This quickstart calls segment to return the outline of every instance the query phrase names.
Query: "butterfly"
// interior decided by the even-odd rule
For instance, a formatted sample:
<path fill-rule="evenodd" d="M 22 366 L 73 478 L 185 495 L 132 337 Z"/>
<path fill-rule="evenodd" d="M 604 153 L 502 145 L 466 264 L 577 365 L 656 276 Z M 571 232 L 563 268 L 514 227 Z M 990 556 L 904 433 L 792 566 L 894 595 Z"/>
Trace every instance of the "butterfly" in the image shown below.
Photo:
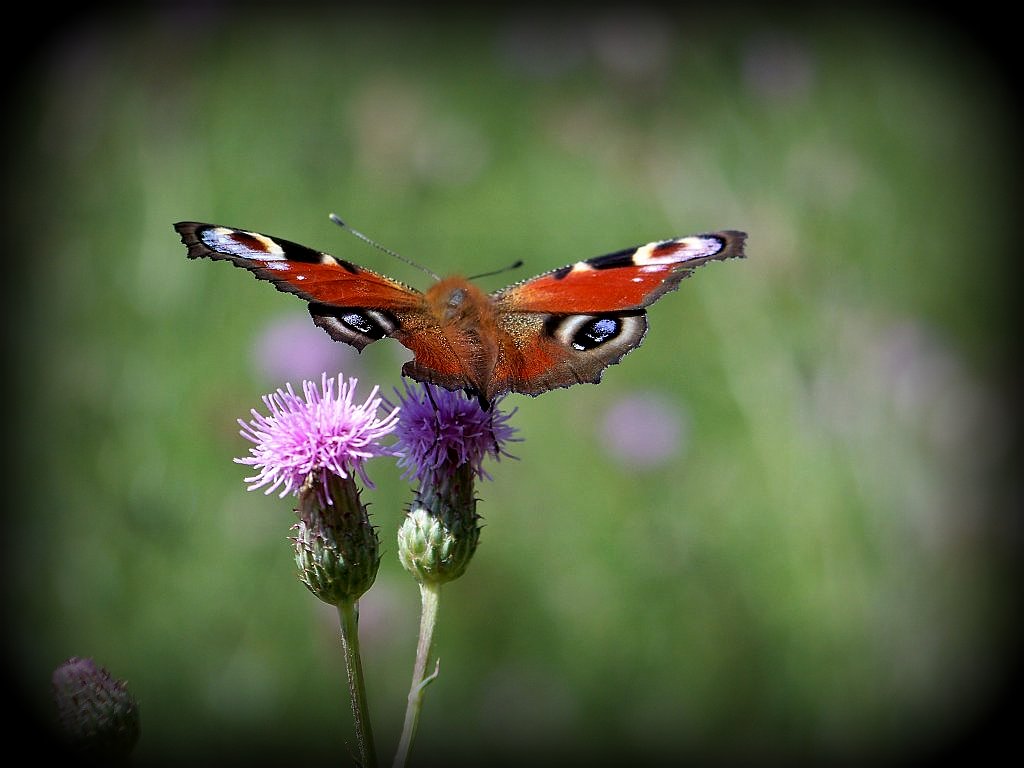
<path fill-rule="evenodd" d="M 312 320 L 333 338 L 361 350 L 381 337 L 393 337 L 415 354 L 402 368 L 404 376 L 451 390 L 464 390 L 487 410 L 498 396 L 513 392 L 535 396 L 556 388 L 600 381 L 604 370 L 640 344 L 647 330 L 646 308 L 707 262 L 744 256 L 745 232 L 723 231 L 652 242 L 561 267 L 488 294 L 460 275 L 441 278 L 423 292 L 348 261 L 287 240 L 252 231 L 185 220 L 174 225 L 191 258 L 225 259 L 307 302 Z"/>

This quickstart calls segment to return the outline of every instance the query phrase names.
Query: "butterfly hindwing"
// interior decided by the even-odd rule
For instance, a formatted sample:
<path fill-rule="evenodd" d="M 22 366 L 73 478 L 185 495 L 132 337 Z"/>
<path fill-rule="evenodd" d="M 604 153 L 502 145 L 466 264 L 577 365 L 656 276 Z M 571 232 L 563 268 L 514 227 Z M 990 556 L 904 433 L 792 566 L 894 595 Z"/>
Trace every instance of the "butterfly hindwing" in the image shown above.
<path fill-rule="evenodd" d="M 494 374 L 495 389 L 534 395 L 556 388 L 566 387 L 579 383 L 598 383 L 605 367 L 618 362 L 627 352 L 639 345 L 647 329 L 646 313 L 642 309 L 623 312 L 594 314 L 559 315 L 546 313 L 509 313 L 501 315 L 499 321 L 507 336 L 505 348 Z"/>
<path fill-rule="evenodd" d="M 645 308 L 676 287 L 699 266 L 711 261 L 743 256 L 744 232 L 726 231 L 655 242 L 582 261 L 532 278 L 493 294 L 499 324 L 513 341 L 495 372 L 503 387 L 530 395 L 579 383 L 598 383 L 605 368 L 620 361 L 625 354 L 639 346 L 648 328 Z"/>

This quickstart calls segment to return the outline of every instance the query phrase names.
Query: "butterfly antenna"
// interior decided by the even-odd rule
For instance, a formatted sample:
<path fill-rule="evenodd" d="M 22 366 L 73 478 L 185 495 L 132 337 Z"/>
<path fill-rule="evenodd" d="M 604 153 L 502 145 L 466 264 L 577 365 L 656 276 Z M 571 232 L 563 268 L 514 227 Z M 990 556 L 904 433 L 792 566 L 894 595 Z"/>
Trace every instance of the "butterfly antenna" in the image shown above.
<path fill-rule="evenodd" d="M 432 277 L 436 281 L 441 281 L 440 276 L 427 268 L 403 256 L 392 250 L 385 247 L 358 231 L 346 224 L 338 215 L 332 213 L 328 215 L 332 221 L 349 232 L 370 245 L 407 264 L 424 272 Z"/>
<path fill-rule="evenodd" d="M 517 269 L 523 266 L 524 261 L 520 259 L 502 268 L 469 277 L 468 279 L 471 280 L 492 276 Z"/>

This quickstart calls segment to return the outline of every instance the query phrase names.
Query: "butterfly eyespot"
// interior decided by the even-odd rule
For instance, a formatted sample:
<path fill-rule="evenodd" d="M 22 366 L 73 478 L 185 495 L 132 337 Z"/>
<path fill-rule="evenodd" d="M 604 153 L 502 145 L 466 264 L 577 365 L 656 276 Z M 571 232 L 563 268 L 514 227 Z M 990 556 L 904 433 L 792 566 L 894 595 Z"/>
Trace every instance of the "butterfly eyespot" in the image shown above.
<path fill-rule="evenodd" d="M 388 312 L 381 310 L 342 308 L 310 302 L 309 311 L 315 323 L 326 330 L 329 335 L 336 340 L 343 341 L 361 349 L 371 342 L 392 334 L 398 326 L 398 320 Z"/>
<path fill-rule="evenodd" d="M 580 351 L 592 350 L 615 339 L 622 334 L 624 326 L 624 317 L 620 315 L 570 315 L 566 316 L 551 316 L 547 322 L 547 333 L 565 346 Z"/>
<path fill-rule="evenodd" d="M 199 231 L 197 235 L 205 245 L 215 252 L 236 257 L 264 260 L 283 260 L 285 257 L 283 248 L 270 237 L 257 233 L 231 229 L 223 227 L 210 227 Z"/>
<path fill-rule="evenodd" d="M 374 336 L 378 334 L 381 329 L 379 325 L 371 322 L 368 317 L 356 312 L 350 312 L 339 315 L 338 318 L 341 322 L 349 326 L 360 333 L 370 336 Z"/>
<path fill-rule="evenodd" d="M 571 344 L 573 348 L 580 350 L 592 349 L 605 343 L 619 334 L 621 330 L 621 323 L 618 319 L 605 317 L 590 320 L 584 324 L 582 328 L 573 335 Z"/>

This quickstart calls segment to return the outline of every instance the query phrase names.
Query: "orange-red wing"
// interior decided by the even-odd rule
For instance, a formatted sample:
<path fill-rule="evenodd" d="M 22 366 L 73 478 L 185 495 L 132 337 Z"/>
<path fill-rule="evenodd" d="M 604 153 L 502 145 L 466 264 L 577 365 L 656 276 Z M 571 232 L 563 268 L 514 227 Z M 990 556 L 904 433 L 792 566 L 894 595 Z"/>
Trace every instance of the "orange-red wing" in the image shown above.
<path fill-rule="evenodd" d="M 202 257 L 229 261 L 252 272 L 259 278 L 273 283 L 279 290 L 295 294 L 308 301 L 331 306 L 380 309 L 392 311 L 419 307 L 423 304 L 421 293 L 398 282 L 351 263 L 290 241 L 249 231 L 196 222 L 180 222 L 174 225 L 187 249 L 189 259 Z"/>
<path fill-rule="evenodd" d="M 543 312 L 557 314 L 613 312 L 643 308 L 674 288 L 696 268 L 710 261 L 743 256 L 744 233 L 732 231 L 712 233 L 656 242 L 579 262 L 541 275 L 497 292 L 491 296 L 500 312 Z"/>

